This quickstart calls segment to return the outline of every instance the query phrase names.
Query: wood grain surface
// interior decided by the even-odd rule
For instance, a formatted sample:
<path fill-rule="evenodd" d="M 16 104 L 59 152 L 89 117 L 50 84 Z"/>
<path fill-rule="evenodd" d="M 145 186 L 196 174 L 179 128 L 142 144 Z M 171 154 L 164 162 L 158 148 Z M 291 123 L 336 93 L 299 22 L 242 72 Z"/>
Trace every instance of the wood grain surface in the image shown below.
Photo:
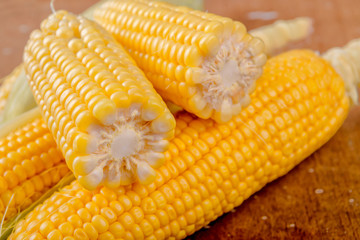
<path fill-rule="evenodd" d="M 271 183 L 254 195 L 233 211 L 224 215 L 205 228 L 192 235 L 187 239 L 351 239 L 360 239 L 360 155 L 357 151 L 360 147 L 360 106 L 354 106 L 342 127 L 330 141 L 285 176 Z M 243 22 L 250 29 L 272 22 L 277 19 L 288 19 L 300 16 L 308 16 L 314 19 L 314 33 L 304 41 L 293 44 L 288 48 L 310 48 L 321 52 L 331 47 L 343 45 L 352 39 L 360 37 L 360 0 L 260 0 L 205 0 L 205 9 L 211 12 L 230 17 Z M 31 30 L 38 27 L 41 20 L 50 13 L 49 0 L 0 0 L 0 77 L 4 76 L 21 62 L 22 51 Z M 73 12 L 79 13 L 97 1 L 95 0 L 56 0 L 56 9 L 66 9 Z M 277 17 L 268 20 L 256 19 L 259 17 Z"/>

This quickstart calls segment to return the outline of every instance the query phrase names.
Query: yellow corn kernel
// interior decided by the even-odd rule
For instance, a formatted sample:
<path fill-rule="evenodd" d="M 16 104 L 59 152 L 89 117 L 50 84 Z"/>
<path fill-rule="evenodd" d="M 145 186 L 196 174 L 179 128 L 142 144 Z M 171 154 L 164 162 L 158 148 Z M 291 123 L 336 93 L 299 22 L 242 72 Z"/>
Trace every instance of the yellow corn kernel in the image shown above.
<path fill-rule="evenodd" d="M 212 118 L 219 122 L 226 122 L 239 113 L 242 107 L 246 106 L 250 101 L 244 101 L 254 89 L 255 81 L 261 74 L 266 58 L 262 41 L 247 34 L 244 25 L 231 19 L 190 9 L 185 7 L 179 7 L 154 1 L 132 0 L 125 0 L 119 1 L 111 0 L 106 2 L 95 11 L 93 18 L 114 35 L 117 39 L 127 50 L 147 76 L 162 97 L 182 107 L 186 110 L 202 118 Z M 184 83 L 192 91 L 184 94 Z M 183 77 L 186 70 L 186 78 Z"/>
<path fill-rule="evenodd" d="M 85 231 L 83 230 L 85 229 L 80 228 L 76 228 L 74 232 L 74 237 L 75 239 L 84 240 L 88 240 L 89 238 Z"/>
<path fill-rule="evenodd" d="M 108 230 L 109 226 L 109 225 L 106 219 L 100 215 L 96 215 L 92 218 L 91 222 L 96 229 L 98 233 L 102 233 Z"/>
<path fill-rule="evenodd" d="M 99 235 L 99 240 L 115 240 L 115 238 L 113 234 L 109 232 L 105 232 Z"/>
<path fill-rule="evenodd" d="M 72 236 L 73 234 L 74 229 L 71 223 L 69 222 L 65 222 L 61 224 L 60 224 L 58 228 L 64 237 L 65 236 Z"/>
<path fill-rule="evenodd" d="M 89 223 L 85 223 L 83 227 L 85 232 L 89 238 L 90 239 L 97 239 L 98 237 L 98 231 L 97 233 L 95 226 L 94 228 L 93 224 Z"/>
<path fill-rule="evenodd" d="M 184 238 L 240 204 L 253 193 L 274 179 L 285 174 L 322 145 L 334 134 L 346 118 L 349 108 L 349 98 L 346 94 L 343 81 L 329 64 L 312 52 L 305 50 L 297 50 L 280 55 L 269 60 L 265 67 L 263 76 L 259 80 L 257 88 L 252 94 L 253 101 L 228 123 L 221 124 L 209 119 L 203 120 L 184 112 L 178 114 L 175 138 L 171 140 L 169 148 L 165 154 L 170 160 L 157 170 L 157 176 L 154 183 L 145 186 L 137 183 L 127 186 L 120 186 L 111 190 L 105 187 L 98 188 L 91 193 L 93 198 L 79 198 L 89 210 L 87 215 L 91 215 L 83 226 L 84 231 L 90 239 L 94 239 L 107 236 L 111 239 L 116 238 L 153 239 Z M 67 222 L 59 210 L 64 206 L 75 208 L 75 203 L 65 201 L 83 191 L 78 181 L 74 181 L 37 207 L 25 219 L 19 227 L 32 225 L 32 221 L 37 221 L 43 229 L 59 228 L 58 219 Z M 118 219 L 111 224 L 101 211 L 107 204 Z M 294 125 L 298 124 L 303 125 L 305 120 L 309 123 L 297 137 L 293 137 Z M 271 92 L 275 89 L 280 90 L 269 102 L 263 101 L 261 96 L 265 93 Z M 48 227 L 44 226 L 48 223 L 47 214 L 52 211 L 56 221 Z M 299 90 L 298 97 L 293 96 L 293 102 L 283 100 L 294 90 Z M 10 239 L 15 239 L 23 233 L 16 228 Z M 327 109 L 318 117 L 311 109 Z M 208 147 L 195 144 L 200 138 Z M 327 101 L 316 100 L 323 95 L 328 95 Z M 52 209 L 55 202 L 62 202 L 60 207 Z M 79 218 L 83 219 L 85 214 L 78 209 Z M 285 143 L 277 144 L 274 139 L 281 139 Z M 268 137 L 263 137 L 262 131 L 267 131 Z M 305 102 L 307 106 L 300 112 L 301 107 Z M 268 130 L 272 124 L 276 131 Z M 309 88 L 317 88 L 311 94 Z M 109 204 L 107 199 L 114 199 Z"/>
<path fill-rule="evenodd" d="M 58 230 L 56 229 L 52 231 L 45 237 L 50 240 L 62 239 L 63 237 L 62 233 Z"/>
<path fill-rule="evenodd" d="M 146 184 L 151 183 L 155 177 L 155 169 L 163 164 L 163 153 L 168 145 L 168 141 L 174 134 L 175 121 L 165 104 L 141 71 L 122 47 L 99 25 L 83 17 L 74 15 L 61 10 L 53 14 L 42 22 L 41 29 L 33 32 L 27 44 L 24 55 L 24 64 L 31 88 L 44 116 L 45 121 L 63 154 L 68 165 L 83 186 L 88 189 L 93 189 L 100 185 L 112 187 L 129 184 L 136 181 Z"/>

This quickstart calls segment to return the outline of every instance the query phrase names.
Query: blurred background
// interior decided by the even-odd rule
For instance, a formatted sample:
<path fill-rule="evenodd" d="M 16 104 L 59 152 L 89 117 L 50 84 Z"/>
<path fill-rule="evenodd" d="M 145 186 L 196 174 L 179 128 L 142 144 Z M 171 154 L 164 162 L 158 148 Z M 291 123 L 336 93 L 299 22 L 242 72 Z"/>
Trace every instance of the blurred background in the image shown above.
<path fill-rule="evenodd" d="M 234 211 L 223 216 L 211 224 L 209 228 L 199 231 L 188 239 L 344 239 L 360 239 L 360 158 L 358 151 L 360 144 L 360 107 L 353 108 L 346 122 L 336 135 L 325 145 L 288 174 L 270 184 L 246 201 Z M 296 48 L 308 48 L 322 52 L 329 48 L 336 46 L 342 46 L 354 38 L 360 38 L 360 0 L 354 0 L 215 0 L 178 1 L 190 4 L 197 8 L 201 7 L 206 11 L 233 18 L 244 23 L 249 30 L 271 23 L 279 19 L 290 19 L 306 15 L 314 20 L 314 33 L 304 40 L 291 44 L 284 50 Z M 0 78 L 8 74 L 18 65 L 22 62 L 22 52 L 31 30 L 38 28 L 41 21 L 50 14 L 49 0 L 0 0 Z M 76 13 L 80 13 L 98 1 L 95 0 L 55 0 L 55 9 L 64 9 Z"/>

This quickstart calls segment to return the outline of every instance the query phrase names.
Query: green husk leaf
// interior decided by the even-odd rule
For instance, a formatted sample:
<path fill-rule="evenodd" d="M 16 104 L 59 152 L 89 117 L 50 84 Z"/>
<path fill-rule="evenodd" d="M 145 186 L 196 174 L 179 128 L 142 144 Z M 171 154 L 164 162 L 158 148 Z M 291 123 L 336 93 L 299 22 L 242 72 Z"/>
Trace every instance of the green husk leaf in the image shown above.
<path fill-rule="evenodd" d="M 0 117 L 0 125 L 8 121 L 13 119 L 17 116 L 37 106 L 31 90 L 26 77 L 24 69 L 22 69 L 18 77 L 15 81 L 10 92 L 8 99 L 3 112 Z"/>
<path fill-rule="evenodd" d="M 2 124 L 0 124 L 0 138 L 4 138 L 10 133 L 15 131 L 19 128 L 30 122 L 36 118 L 40 117 L 41 115 L 40 109 L 37 107 L 26 112 L 19 115 L 20 116 L 15 117 L 10 121 L 8 121 Z"/>

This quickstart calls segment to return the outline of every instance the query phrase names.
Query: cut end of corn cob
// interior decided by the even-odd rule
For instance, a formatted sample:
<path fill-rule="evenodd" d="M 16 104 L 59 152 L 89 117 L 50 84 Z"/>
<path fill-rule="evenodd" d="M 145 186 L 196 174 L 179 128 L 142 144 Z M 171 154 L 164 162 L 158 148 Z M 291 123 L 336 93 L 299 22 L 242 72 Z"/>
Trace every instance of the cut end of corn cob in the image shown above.
<path fill-rule="evenodd" d="M 140 107 L 132 106 L 126 110 L 117 112 L 115 120 L 111 126 L 93 126 L 89 131 L 90 139 L 83 139 L 79 138 L 78 148 L 82 144 L 81 141 L 84 140 L 84 146 L 88 155 L 76 157 L 73 164 L 73 167 L 79 175 L 79 182 L 88 189 L 93 189 L 102 182 L 109 187 L 113 187 L 130 184 L 138 180 L 143 184 L 149 183 L 153 181 L 155 177 L 155 172 L 153 168 L 157 168 L 163 164 L 164 160 L 163 152 L 168 148 L 168 141 L 163 139 L 164 137 L 161 131 L 161 126 L 156 126 L 157 122 L 151 123 L 143 119 L 147 118 L 141 115 Z M 155 131 L 154 128 L 160 128 Z"/>
<path fill-rule="evenodd" d="M 246 28 L 242 28 L 243 32 L 238 31 L 233 33 L 234 35 L 225 40 L 218 48 L 218 50 L 214 55 L 204 60 L 200 67 L 200 72 L 197 77 L 194 73 L 192 79 L 196 85 L 199 93 L 206 102 L 204 109 L 214 109 L 213 118 L 219 122 L 224 122 L 229 121 L 232 117 L 240 112 L 241 108 L 248 105 L 250 101 L 249 95 L 255 88 L 255 80 L 261 76 L 263 63 L 265 65 L 266 58 L 264 54 L 254 55 L 263 52 L 263 43 L 258 39 L 252 39 L 250 44 L 245 42 L 243 38 L 236 37 L 236 34 L 245 35 Z M 194 104 L 197 109 L 202 109 L 200 105 L 202 100 L 197 100 L 197 95 L 194 96 Z M 205 113 L 205 118 L 207 117 Z"/>
<path fill-rule="evenodd" d="M 358 104 L 358 89 L 360 82 L 360 39 L 355 39 L 350 41 L 347 45 L 341 48 L 339 47 L 333 48 L 324 53 L 322 56 L 325 59 L 333 66 L 336 71 L 344 80 L 347 94 L 348 94 L 354 104 Z"/>
<path fill-rule="evenodd" d="M 114 187 L 138 181 L 142 183 L 150 183 L 155 177 L 154 169 L 162 165 L 164 157 L 163 152 L 167 149 L 168 141 L 174 134 L 175 120 L 163 101 L 141 71 L 123 48 L 99 25 L 81 16 L 76 16 L 65 11 L 58 11 L 42 22 L 41 31 L 37 30 L 32 33 L 25 50 L 24 61 L 29 81 L 37 102 L 40 106 L 45 120 L 64 155 L 68 165 L 83 186 L 89 189 L 93 189 L 100 185 L 104 185 Z"/>
<path fill-rule="evenodd" d="M 233 116 L 239 113 L 241 108 L 249 103 L 249 95 L 255 87 L 255 80 L 261 75 L 263 65 L 267 62 L 262 41 L 247 34 L 245 26 L 239 22 L 212 14 L 194 10 L 184 7 L 177 7 L 170 4 L 155 1 L 131 0 L 108 0 L 94 14 L 94 19 L 114 35 L 119 42 L 124 46 L 146 74 L 157 90 L 164 99 L 169 100 L 201 118 L 212 118 L 220 122 L 226 122 Z"/>

